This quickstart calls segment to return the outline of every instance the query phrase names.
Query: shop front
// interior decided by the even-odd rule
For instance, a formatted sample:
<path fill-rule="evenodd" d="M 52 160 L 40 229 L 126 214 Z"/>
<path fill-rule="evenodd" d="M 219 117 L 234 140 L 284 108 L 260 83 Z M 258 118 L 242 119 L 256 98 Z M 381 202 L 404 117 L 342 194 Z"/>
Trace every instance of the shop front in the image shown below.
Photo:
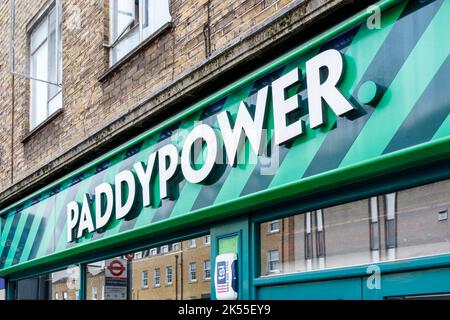
<path fill-rule="evenodd" d="M 61 179 L 0 212 L 0 277 L 6 278 L 7 299 L 105 300 L 174 299 L 450 299 L 450 227 L 448 217 L 450 198 L 450 43 L 447 39 L 450 28 L 450 2 L 443 0 L 387 1 L 345 21 L 200 102 Z"/>

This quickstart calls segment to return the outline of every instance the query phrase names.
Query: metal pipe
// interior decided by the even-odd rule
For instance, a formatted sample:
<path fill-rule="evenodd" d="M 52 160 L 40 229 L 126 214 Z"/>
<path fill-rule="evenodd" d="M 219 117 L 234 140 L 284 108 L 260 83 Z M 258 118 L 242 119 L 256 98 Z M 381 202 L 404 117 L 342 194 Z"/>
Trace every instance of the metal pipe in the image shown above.
<path fill-rule="evenodd" d="M 10 0 L 9 3 L 10 18 L 9 25 L 9 59 L 10 73 L 14 73 L 14 34 L 15 14 L 15 0 Z"/>
<path fill-rule="evenodd" d="M 175 255 L 175 300 L 178 300 L 178 257 L 179 259 L 178 255 Z"/>

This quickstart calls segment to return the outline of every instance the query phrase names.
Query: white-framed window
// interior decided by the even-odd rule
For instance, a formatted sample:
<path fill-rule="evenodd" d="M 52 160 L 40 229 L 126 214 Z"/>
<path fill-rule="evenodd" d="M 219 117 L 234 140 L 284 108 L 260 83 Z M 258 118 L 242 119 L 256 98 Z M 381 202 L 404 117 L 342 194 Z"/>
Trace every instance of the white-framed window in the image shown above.
<path fill-rule="evenodd" d="M 67 292 L 63 292 L 63 300 L 68 300 L 68 293 Z"/>
<path fill-rule="evenodd" d="M 191 248 L 196 248 L 196 239 L 192 239 L 188 240 L 188 247 Z"/>
<path fill-rule="evenodd" d="M 203 274 L 204 280 L 210 280 L 211 278 L 211 264 L 210 260 L 205 260 L 203 264 L 203 269 L 204 273 Z"/>
<path fill-rule="evenodd" d="M 167 245 L 165 245 L 161 247 L 161 254 L 165 254 L 169 252 L 169 246 Z"/>
<path fill-rule="evenodd" d="M 180 247 L 180 244 L 179 243 L 175 243 L 173 244 L 172 245 L 172 251 L 179 251 Z"/>
<path fill-rule="evenodd" d="M 156 268 L 155 270 L 154 268 L 154 272 L 153 281 L 154 287 L 160 287 L 160 268 Z"/>
<path fill-rule="evenodd" d="M 55 294 L 55 300 L 59 300 L 59 294 L 57 291 Z"/>
<path fill-rule="evenodd" d="M 190 263 L 189 264 L 189 282 L 196 282 L 197 280 L 197 264 L 194 262 Z"/>
<path fill-rule="evenodd" d="M 97 300 L 98 298 L 98 292 L 97 287 L 93 286 L 92 289 L 92 300 Z"/>
<path fill-rule="evenodd" d="M 169 9 L 169 0 L 110 0 L 110 42 L 111 50 L 110 55 L 111 65 L 113 65 L 142 42 L 157 31 L 167 23 L 171 21 Z"/>
<path fill-rule="evenodd" d="M 135 257 L 133 257 L 137 260 L 142 259 L 143 255 L 142 251 L 137 252 L 135 253 Z"/>
<path fill-rule="evenodd" d="M 267 271 L 270 273 L 277 273 L 280 271 L 279 268 L 279 251 L 277 250 L 272 250 L 267 252 Z"/>
<path fill-rule="evenodd" d="M 269 221 L 268 228 L 268 233 L 276 233 L 280 231 L 280 220 L 275 220 L 270 222 Z"/>
<path fill-rule="evenodd" d="M 173 281 L 173 270 L 172 266 L 167 266 L 165 272 L 166 280 L 165 278 L 166 282 L 166 285 L 172 285 Z"/>
<path fill-rule="evenodd" d="M 61 86 L 62 78 L 62 46 L 61 23 L 61 10 L 60 1 L 56 0 L 54 6 L 46 15 L 42 17 L 38 25 L 33 28 L 30 34 L 30 54 L 29 58 L 30 68 L 30 129 L 35 128 L 62 107 L 62 90 Z"/>
<path fill-rule="evenodd" d="M 209 235 L 207 235 L 203 237 L 204 246 L 205 245 L 210 245 L 211 241 L 211 236 Z"/>
<path fill-rule="evenodd" d="M 158 248 L 153 248 L 151 249 L 150 250 L 150 256 L 156 256 L 158 254 L 157 249 Z"/>
<path fill-rule="evenodd" d="M 142 288 L 148 288 L 148 271 L 144 270 L 143 272 L 142 270 Z"/>

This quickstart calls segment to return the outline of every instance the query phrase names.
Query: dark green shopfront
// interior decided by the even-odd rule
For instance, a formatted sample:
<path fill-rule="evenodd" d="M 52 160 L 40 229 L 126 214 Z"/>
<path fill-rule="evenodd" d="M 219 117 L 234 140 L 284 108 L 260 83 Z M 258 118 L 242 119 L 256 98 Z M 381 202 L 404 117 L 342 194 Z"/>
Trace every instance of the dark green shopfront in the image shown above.
<path fill-rule="evenodd" d="M 214 299 L 225 290 L 217 276 L 216 260 L 227 253 L 235 254 L 234 292 L 242 299 L 450 299 L 450 226 L 448 216 L 450 202 L 450 0 L 411 1 L 383 1 L 280 57 L 163 123 L 65 177 L 0 212 L 0 277 L 6 279 L 7 299 Z"/>

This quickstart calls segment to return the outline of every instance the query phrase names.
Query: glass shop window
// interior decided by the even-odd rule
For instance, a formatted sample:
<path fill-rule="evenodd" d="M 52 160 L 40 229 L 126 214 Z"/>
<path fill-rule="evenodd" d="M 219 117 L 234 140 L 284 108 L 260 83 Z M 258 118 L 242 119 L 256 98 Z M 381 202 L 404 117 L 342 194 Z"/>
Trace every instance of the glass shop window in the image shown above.
<path fill-rule="evenodd" d="M 60 271 L 22 280 L 15 282 L 15 300 L 78 300 L 80 287 L 80 270 L 78 266 L 71 266 Z"/>
<path fill-rule="evenodd" d="M 112 300 L 178 300 L 199 299 L 203 297 L 210 297 L 211 280 L 191 282 L 190 271 L 195 271 L 195 276 L 197 280 L 197 269 L 203 266 L 204 271 L 198 270 L 210 277 L 210 264 L 203 264 L 210 261 L 210 246 L 198 246 L 194 248 L 189 248 L 189 239 L 181 242 L 176 242 L 146 249 L 120 256 L 87 264 L 86 285 L 86 299 L 91 300 L 95 299 L 94 286 L 97 293 L 97 299 Z M 190 270 L 190 266 L 193 262 L 196 266 L 195 270 Z M 202 241 L 203 235 L 194 240 Z"/>
<path fill-rule="evenodd" d="M 169 0 L 110 0 L 110 31 L 111 65 L 113 65 L 142 42 L 157 31 L 167 23 L 171 21 L 169 9 Z"/>
<path fill-rule="evenodd" d="M 280 219 L 281 231 L 277 233 L 268 232 L 273 221 L 260 224 L 261 260 L 261 276 L 267 276 L 276 273 L 292 273 L 361 265 L 450 253 L 450 225 L 448 219 L 448 211 L 450 207 L 450 179 L 414 188 L 368 198 L 327 208 L 319 209 Z"/>
<path fill-rule="evenodd" d="M 30 129 L 34 128 L 44 121 L 51 115 L 62 107 L 62 89 L 61 85 L 62 79 L 62 47 L 60 1 L 56 1 L 56 5 L 47 15 L 42 18 L 40 23 L 33 29 L 30 35 L 30 73 L 31 77 L 30 84 L 31 101 L 30 116 Z"/>

